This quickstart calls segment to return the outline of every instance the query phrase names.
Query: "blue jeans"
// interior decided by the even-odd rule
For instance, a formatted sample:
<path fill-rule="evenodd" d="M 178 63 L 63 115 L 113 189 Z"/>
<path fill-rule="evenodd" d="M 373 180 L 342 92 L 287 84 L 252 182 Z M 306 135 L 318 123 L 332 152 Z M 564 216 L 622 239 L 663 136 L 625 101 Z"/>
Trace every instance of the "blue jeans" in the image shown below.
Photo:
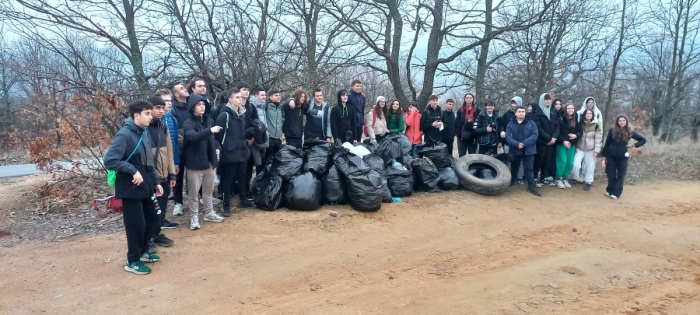
<path fill-rule="evenodd" d="M 417 144 L 413 144 L 412 147 L 412 152 L 411 154 L 413 158 L 418 158 L 417 149 L 418 144 L 417 146 Z"/>
<path fill-rule="evenodd" d="M 535 155 L 515 155 L 513 160 L 511 164 L 511 183 L 514 183 L 517 179 L 520 166 L 521 162 L 522 162 L 524 170 L 524 177 L 527 182 L 529 187 L 536 187 L 536 183 L 534 177 L 533 167 Z"/>

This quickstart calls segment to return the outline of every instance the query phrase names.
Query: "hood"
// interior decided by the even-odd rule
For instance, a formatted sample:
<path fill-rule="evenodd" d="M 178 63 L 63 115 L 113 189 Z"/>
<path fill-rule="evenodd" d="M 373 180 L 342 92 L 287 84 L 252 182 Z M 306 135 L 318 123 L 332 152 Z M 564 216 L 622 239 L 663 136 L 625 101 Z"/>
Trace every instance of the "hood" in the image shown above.
<path fill-rule="evenodd" d="M 262 108 L 264 106 L 264 102 L 259 101 L 258 99 L 254 97 L 250 97 L 250 103 L 254 105 L 254 106 L 258 108 Z"/>
<path fill-rule="evenodd" d="M 511 102 L 515 101 L 518 106 L 522 106 L 522 98 L 518 96 L 516 96 L 511 99 Z"/>
<path fill-rule="evenodd" d="M 185 111 L 188 109 L 187 106 L 186 102 L 184 103 L 177 100 L 177 99 L 173 97 L 172 102 L 172 104 L 173 108 L 177 108 L 177 109 Z M 172 112 L 172 109 L 171 110 Z"/>
<path fill-rule="evenodd" d="M 242 105 L 238 108 L 238 111 L 236 111 L 230 103 L 227 103 L 224 108 L 225 111 L 229 111 L 235 115 L 239 116 L 243 116 L 246 112 L 247 110 L 246 106 Z"/>
<path fill-rule="evenodd" d="M 586 97 L 584 101 L 580 110 L 580 112 L 582 112 L 587 108 L 586 104 L 589 99 L 594 101 L 594 106 L 593 110 L 595 114 L 600 113 L 600 111 L 597 106 L 597 104 L 594 98 L 589 96 L 590 97 Z"/>
<path fill-rule="evenodd" d="M 211 111 L 211 106 L 208 100 L 204 97 L 200 95 L 196 94 L 193 94 L 188 97 L 187 104 L 187 108 L 190 113 L 193 113 L 193 109 L 194 105 L 200 101 L 204 101 L 205 105 L 205 114 L 209 114 Z"/>
<path fill-rule="evenodd" d="M 341 94 L 344 92 L 348 92 L 345 90 L 341 90 L 337 92 L 337 104 L 340 105 L 342 104 L 341 99 Z M 349 97 L 349 92 L 348 95 Z"/>
<path fill-rule="evenodd" d="M 548 108 L 545 104 L 545 95 L 549 94 L 548 93 L 544 93 L 540 96 L 539 100 L 539 104 L 540 112 L 548 119 L 550 119 L 550 112 L 551 106 L 549 107 Z"/>

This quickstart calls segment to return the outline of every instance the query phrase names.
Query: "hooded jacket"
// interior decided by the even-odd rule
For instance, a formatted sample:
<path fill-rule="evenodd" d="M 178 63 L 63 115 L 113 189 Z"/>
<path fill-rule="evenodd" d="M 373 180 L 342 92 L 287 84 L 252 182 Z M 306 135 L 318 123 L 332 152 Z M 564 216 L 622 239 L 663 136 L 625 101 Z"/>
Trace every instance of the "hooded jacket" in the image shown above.
<path fill-rule="evenodd" d="M 306 140 L 316 138 L 320 140 L 324 140 L 332 137 L 330 122 L 330 108 L 326 102 L 321 103 L 319 111 L 313 99 L 311 99 L 305 111 L 306 121 L 304 128 L 304 139 Z M 320 118 L 320 125 L 318 121 Z"/>
<path fill-rule="evenodd" d="M 347 142 L 352 143 L 357 136 L 357 130 L 356 126 L 358 126 L 356 111 L 352 104 L 346 103 L 344 107 L 340 99 L 342 90 L 337 93 L 337 105 L 331 109 L 330 119 L 331 133 L 334 141 L 342 143 Z"/>
<path fill-rule="evenodd" d="M 457 137 L 461 140 L 468 140 L 469 138 L 473 138 L 474 123 L 481 111 L 476 107 L 476 104 L 472 104 L 472 109 L 469 114 L 465 105 L 461 106 L 457 113 L 457 123 L 456 127 Z"/>
<path fill-rule="evenodd" d="M 147 129 L 148 136 L 151 143 L 155 164 L 155 173 L 157 182 L 160 183 L 169 180 L 176 180 L 175 164 L 173 158 L 173 148 L 169 130 L 166 124 L 161 120 L 167 118 L 165 114 L 161 119 L 152 119 Z"/>
<path fill-rule="evenodd" d="M 585 122 L 581 123 L 582 129 L 582 135 L 579 139 L 576 145 L 576 149 L 587 152 L 593 151 L 600 154 L 602 146 L 602 129 L 594 122 Z"/>
<path fill-rule="evenodd" d="M 283 111 L 282 107 L 280 103 L 275 103 L 269 100 L 265 107 L 265 117 L 266 125 L 268 132 L 268 136 L 271 138 L 280 139 L 282 134 L 283 120 Z"/>
<path fill-rule="evenodd" d="M 296 104 L 293 110 L 289 105 L 289 102 L 282 106 L 282 109 L 284 117 L 283 126 L 282 130 L 286 138 L 301 138 L 303 135 L 303 109 L 301 104 Z"/>
<path fill-rule="evenodd" d="M 499 138 L 500 136 L 500 132 L 505 132 L 508 125 L 512 120 L 515 115 L 515 113 L 509 103 L 509 109 L 503 113 L 499 126 Z M 522 98 L 518 96 L 516 96 L 511 99 L 511 103 L 516 101 L 517 106 L 522 106 Z M 502 138 L 502 142 L 505 144 L 506 143 L 505 138 Z"/>
<path fill-rule="evenodd" d="M 570 141 L 571 145 L 576 145 L 579 139 L 581 139 L 583 133 L 582 130 L 582 126 L 578 119 L 577 113 L 574 113 L 572 119 L 571 119 L 574 124 L 574 127 L 571 127 L 570 122 L 565 112 L 562 112 L 560 118 L 560 131 L 557 143 L 564 144 L 564 141 Z M 576 139 L 570 140 L 568 134 L 576 134 Z"/>
<path fill-rule="evenodd" d="M 215 124 L 223 128 L 215 137 L 221 149 L 220 158 L 221 163 L 231 163 L 244 162 L 248 160 L 251 153 L 246 140 L 246 123 L 245 119 L 247 110 L 245 106 L 241 105 L 237 111 L 233 109 L 232 105 L 228 104 L 222 108 Z"/>
<path fill-rule="evenodd" d="M 537 145 L 546 145 L 553 138 L 558 139 L 560 131 L 558 116 L 552 109 L 545 106 L 544 99 L 545 94 L 540 95 L 540 101 L 537 107 L 533 107 L 532 119 L 533 119 L 538 128 L 538 136 Z"/>
<path fill-rule="evenodd" d="M 518 122 L 516 117 L 513 118 L 506 128 L 506 140 L 510 148 L 509 154 L 513 154 L 517 156 L 522 155 L 534 155 L 537 153 L 536 144 L 538 137 L 538 128 L 534 122 L 526 115 L 522 123 Z M 523 142 L 524 148 L 519 150 L 518 145 Z"/>
<path fill-rule="evenodd" d="M 359 126 L 365 125 L 364 115 L 365 117 L 365 111 L 366 99 L 363 94 L 354 92 L 354 90 L 350 89 L 348 91 L 348 104 L 352 105 L 355 108 L 357 121 Z"/>
<path fill-rule="evenodd" d="M 262 102 L 258 99 L 255 97 L 250 97 L 250 103 L 256 111 L 259 121 L 263 123 L 267 128 L 266 113 L 266 103 Z"/>
<path fill-rule="evenodd" d="M 488 115 L 486 109 L 478 115 L 476 124 L 474 126 L 474 132 L 476 136 L 477 143 L 484 146 L 496 146 L 499 142 L 500 135 L 498 131 L 500 128 L 500 121 L 501 119 L 497 110 L 494 110 L 491 116 Z M 488 133 L 487 128 L 489 125 L 492 127 L 492 131 Z"/>
<path fill-rule="evenodd" d="M 177 119 L 173 115 L 172 109 L 166 113 L 162 118 L 168 126 L 169 131 L 169 135 L 171 139 L 171 143 L 173 156 L 173 161 L 175 166 L 180 166 L 180 159 L 181 155 L 179 141 L 179 125 Z"/>
<path fill-rule="evenodd" d="M 199 95 L 193 94 L 188 99 L 188 109 L 190 116 L 184 125 L 184 134 L 185 134 L 183 155 L 187 169 L 196 170 L 206 170 L 211 167 L 216 168 L 218 164 L 218 159 L 215 151 L 219 147 L 210 128 L 214 126 L 214 122 L 210 117 L 211 108 L 209 102 L 204 98 Z M 193 111 L 196 103 L 203 100 L 205 104 L 205 113 L 200 116 L 195 115 Z"/>
<path fill-rule="evenodd" d="M 433 107 L 429 105 L 426 109 L 422 114 L 420 126 L 423 131 L 425 140 L 427 142 L 431 140 L 433 141 L 440 142 L 442 141 L 442 135 L 440 131 L 439 127 L 432 126 L 433 122 L 442 120 L 442 111 L 439 106 Z"/>
<path fill-rule="evenodd" d="M 579 121 L 581 121 L 583 114 L 583 113 L 587 107 L 586 103 L 589 99 L 593 100 L 594 104 L 594 108 L 593 109 L 594 113 L 594 117 L 593 120 L 601 129 L 604 128 L 604 123 L 601 111 L 598 109 L 597 104 L 594 98 L 592 97 L 587 97 L 584 101 L 582 106 L 580 110 L 577 113 L 579 117 Z"/>
<path fill-rule="evenodd" d="M 184 134 L 183 130 L 185 121 L 188 119 L 190 115 L 188 110 L 187 103 L 183 103 L 178 101 L 174 96 L 172 102 L 172 108 L 170 112 L 172 116 L 176 119 L 178 127 L 177 138 L 178 136 L 178 144 L 180 149 L 184 148 L 183 147 Z"/>
<path fill-rule="evenodd" d="M 418 111 L 413 112 L 409 111 L 405 114 L 404 120 L 406 124 L 406 135 L 414 146 L 422 143 L 423 132 L 421 128 L 421 122 L 422 114 Z"/>
<path fill-rule="evenodd" d="M 116 171 L 115 197 L 119 199 L 141 199 L 150 198 L 155 192 L 156 180 L 154 163 L 150 141 L 144 128 L 137 126 L 133 121 L 126 121 L 122 127 L 115 136 L 105 155 L 103 162 L 106 169 L 112 170 Z M 139 186 L 132 183 L 133 177 L 138 171 L 144 180 Z M 133 151 L 134 153 L 128 161 L 126 160 Z"/>
<path fill-rule="evenodd" d="M 443 142 L 448 143 L 452 143 L 457 133 L 456 124 L 457 126 L 457 114 L 453 111 L 442 110 L 442 120 L 444 128 L 441 132 Z"/>

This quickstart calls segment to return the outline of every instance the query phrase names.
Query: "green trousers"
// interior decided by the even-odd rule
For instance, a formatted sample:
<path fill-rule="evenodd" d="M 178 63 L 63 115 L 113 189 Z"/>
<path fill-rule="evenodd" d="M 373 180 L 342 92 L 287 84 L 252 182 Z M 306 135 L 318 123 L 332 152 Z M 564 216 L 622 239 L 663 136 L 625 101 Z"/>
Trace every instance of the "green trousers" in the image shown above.
<path fill-rule="evenodd" d="M 563 144 L 557 144 L 556 147 L 557 152 L 556 155 L 556 178 L 568 178 L 572 170 L 575 153 L 576 152 L 575 145 L 571 145 L 571 147 L 567 149 Z"/>

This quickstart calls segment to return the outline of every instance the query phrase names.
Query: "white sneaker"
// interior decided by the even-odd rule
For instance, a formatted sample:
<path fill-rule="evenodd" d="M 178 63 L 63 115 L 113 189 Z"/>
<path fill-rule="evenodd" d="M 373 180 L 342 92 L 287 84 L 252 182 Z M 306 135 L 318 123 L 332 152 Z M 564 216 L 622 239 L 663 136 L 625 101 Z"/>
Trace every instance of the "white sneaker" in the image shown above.
<path fill-rule="evenodd" d="M 204 216 L 204 221 L 213 222 L 220 223 L 218 222 L 223 222 L 224 218 L 212 211 L 213 212 L 210 212 Z"/>
<path fill-rule="evenodd" d="M 568 180 L 566 178 L 565 180 L 564 178 L 563 183 L 566 188 L 570 188 L 572 187 Z"/>
<path fill-rule="evenodd" d="M 190 228 L 191 230 L 195 230 L 200 228 L 199 219 L 198 221 L 198 216 L 195 216 L 191 218 L 190 223 Z"/>
<path fill-rule="evenodd" d="M 605 196 L 608 197 L 612 196 L 607 192 L 605 192 Z"/>
<path fill-rule="evenodd" d="M 183 209 L 182 211 L 183 205 L 179 203 L 175 203 L 174 209 L 173 211 L 173 215 L 178 216 L 182 216 L 183 214 Z"/>
<path fill-rule="evenodd" d="M 566 188 L 562 179 L 557 179 L 556 181 L 556 185 L 557 187 L 562 189 Z"/>
<path fill-rule="evenodd" d="M 614 200 L 617 200 L 618 198 L 618 197 L 614 195 L 610 195 L 610 198 Z"/>
<path fill-rule="evenodd" d="M 215 205 L 219 204 L 221 203 L 221 199 L 216 198 L 212 197 L 212 204 Z"/>

